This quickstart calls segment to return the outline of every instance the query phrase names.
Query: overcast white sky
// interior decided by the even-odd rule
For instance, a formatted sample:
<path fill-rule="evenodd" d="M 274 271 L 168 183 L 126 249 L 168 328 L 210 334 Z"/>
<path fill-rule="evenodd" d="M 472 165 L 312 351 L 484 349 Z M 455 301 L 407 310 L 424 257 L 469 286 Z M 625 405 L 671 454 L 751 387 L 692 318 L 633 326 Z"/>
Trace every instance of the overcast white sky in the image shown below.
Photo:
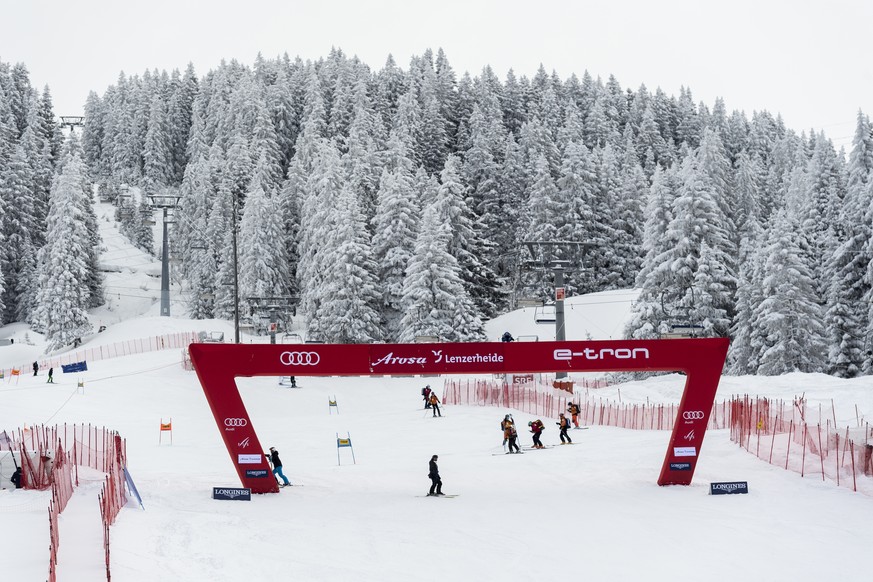
<path fill-rule="evenodd" d="M 404 69 L 411 55 L 442 47 L 456 71 L 476 73 L 488 63 L 502 79 L 510 67 L 518 74 L 532 75 L 540 64 L 564 77 L 587 70 L 594 76 L 614 74 L 623 87 L 659 86 L 669 94 L 677 94 L 681 85 L 690 86 L 696 99 L 711 106 L 717 96 L 724 97 L 728 109 L 765 110 L 781 114 L 789 127 L 822 129 L 839 145 L 850 144 L 858 108 L 873 115 L 873 72 L 869 29 L 873 20 L 873 2 L 866 0 L 733 0 L 720 3 L 696 0 L 526 0 L 444 0 L 427 2 L 392 0 L 334 0 L 327 2 L 263 0 L 197 2 L 181 0 L 153 0 L 145 4 L 105 0 L 0 0 L 0 60 L 26 63 L 34 86 L 50 85 L 58 115 L 79 115 L 89 90 L 102 94 L 121 72 L 140 74 L 147 69 L 182 69 L 192 61 L 200 77 L 224 58 L 251 64 L 259 51 L 268 57 L 284 53 L 312 60 L 326 55 L 333 45 L 358 56 L 375 70 L 381 67 L 390 52 Z"/>

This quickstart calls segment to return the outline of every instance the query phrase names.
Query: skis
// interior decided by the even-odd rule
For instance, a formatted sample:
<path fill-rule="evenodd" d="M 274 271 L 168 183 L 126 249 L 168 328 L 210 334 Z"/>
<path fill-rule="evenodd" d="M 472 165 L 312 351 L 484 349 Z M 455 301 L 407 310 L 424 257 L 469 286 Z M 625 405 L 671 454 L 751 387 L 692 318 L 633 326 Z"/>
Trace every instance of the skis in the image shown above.
<path fill-rule="evenodd" d="M 530 447 L 524 447 L 523 450 L 526 451 L 541 450 L 554 448 L 557 445 L 544 445 L 546 446 L 540 448 Z"/>
<path fill-rule="evenodd" d="M 589 429 L 589 427 L 574 427 L 573 430 L 585 430 Z"/>
<path fill-rule="evenodd" d="M 523 452 L 519 451 L 515 452 L 511 452 L 497 453 L 492 453 L 492 456 L 498 456 L 514 454 L 524 454 Z"/>
<path fill-rule="evenodd" d="M 442 495 L 435 495 L 415 496 L 421 498 L 425 497 L 444 498 L 454 498 L 459 496 L 459 494 L 455 494 L 449 495 L 444 494 Z"/>

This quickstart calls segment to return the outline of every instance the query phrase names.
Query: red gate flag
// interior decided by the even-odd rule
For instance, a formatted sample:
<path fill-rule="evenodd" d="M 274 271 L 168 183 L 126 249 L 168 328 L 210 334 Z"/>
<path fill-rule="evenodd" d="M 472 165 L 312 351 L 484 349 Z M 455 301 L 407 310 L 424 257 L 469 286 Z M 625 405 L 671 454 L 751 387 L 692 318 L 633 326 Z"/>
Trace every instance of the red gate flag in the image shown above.
<path fill-rule="evenodd" d="M 720 377 L 726 358 L 729 341 L 725 338 L 696 338 L 690 339 L 535 342 L 392 344 L 190 344 L 189 353 L 214 417 L 243 485 L 257 493 L 278 492 L 277 481 L 261 476 L 270 474 L 267 462 L 234 380 L 238 377 L 269 376 L 342 376 L 533 373 L 556 372 L 675 371 L 684 373 L 687 378 L 674 427 L 658 481 L 659 485 L 691 483 Z"/>

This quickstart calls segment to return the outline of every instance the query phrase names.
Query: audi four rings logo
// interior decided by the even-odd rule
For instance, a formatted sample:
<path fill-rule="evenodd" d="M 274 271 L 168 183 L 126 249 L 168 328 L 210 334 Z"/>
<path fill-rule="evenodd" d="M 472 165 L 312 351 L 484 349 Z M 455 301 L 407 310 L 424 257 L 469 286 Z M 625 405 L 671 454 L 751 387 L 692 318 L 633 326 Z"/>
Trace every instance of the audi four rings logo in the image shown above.
<path fill-rule="evenodd" d="M 318 353 L 314 352 L 283 352 L 280 356 L 280 362 L 285 365 L 312 366 L 317 365 L 320 361 L 320 357 Z"/>
<path fill-rule="evenodd" d="M 701 411 L 684 411 L 683 414 L 683 420 L 698 420 L 704 418 L 704 413 Z"/>
<path fill-rule="evenodd" d="M 247 420 L 243 418 L 224 418 L 224 425 L 227 427 L 242 427 L 247 426 Z"/>

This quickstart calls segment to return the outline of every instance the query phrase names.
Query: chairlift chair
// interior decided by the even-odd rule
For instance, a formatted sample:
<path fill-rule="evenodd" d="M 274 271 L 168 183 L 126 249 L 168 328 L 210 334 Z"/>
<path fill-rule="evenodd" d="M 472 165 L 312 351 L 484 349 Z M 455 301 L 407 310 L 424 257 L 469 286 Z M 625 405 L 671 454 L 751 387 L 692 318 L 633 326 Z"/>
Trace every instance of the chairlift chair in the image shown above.
<path fill-rule="evenodd" d="M 535 315 L 534 313 L 535 322 L 539 324 L 554 324 L 556 321 L 556 315 L 555 306 L 552 302 L 551 304 L 546 304 L 535 308 Z"/>

